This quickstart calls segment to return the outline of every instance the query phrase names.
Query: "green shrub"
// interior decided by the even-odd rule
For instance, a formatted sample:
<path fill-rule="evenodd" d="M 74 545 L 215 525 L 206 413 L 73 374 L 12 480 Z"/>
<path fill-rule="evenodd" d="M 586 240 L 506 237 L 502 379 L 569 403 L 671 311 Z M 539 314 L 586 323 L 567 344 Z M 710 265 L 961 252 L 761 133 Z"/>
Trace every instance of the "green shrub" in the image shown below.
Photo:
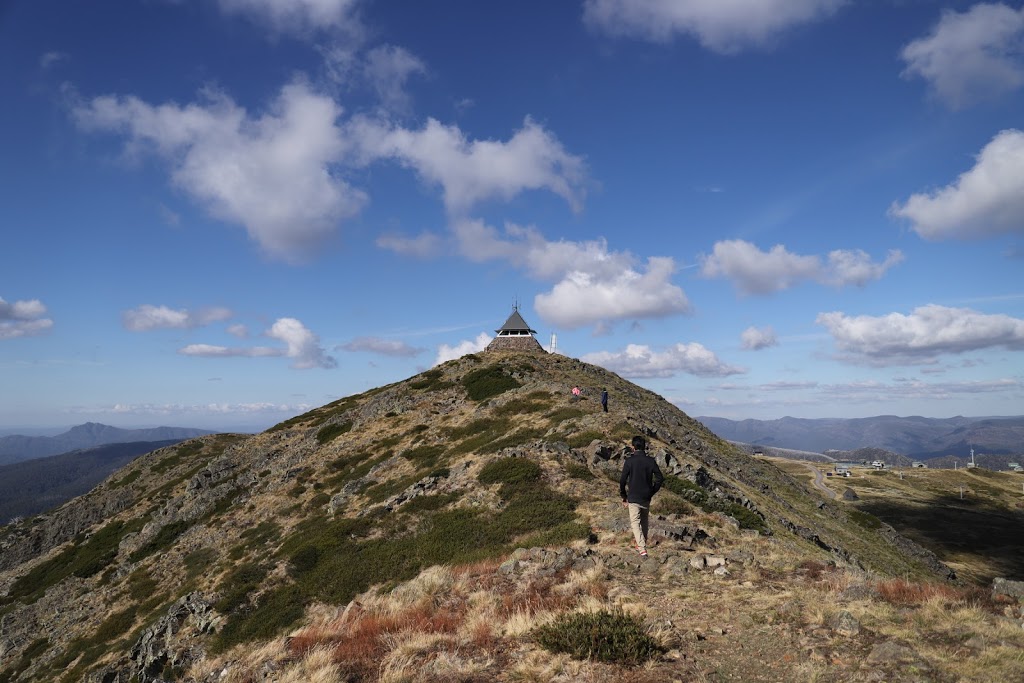
<path fill-rule="evenodd" d="M 405 503 L 401 508 L 403 512 L 410 514 L 415 514 L 427 511 L 432 511 L 437 510 L 459 499 L 459 494 L 450 494 L 420 495 Z"/>
<path fill-rule="evenodd" d="M 213 548 L 201 548 L 185 555 L 183 561 L 186 571 L 187 577 L 191 579 L 203 573 L 216 562 L 218 555 L 217 551 Z"/>
<path fill-rule="evenodd" d="M 7 683 L 16 679 L 28 668 L 36 657 L 46 651 L 49 646 L 49 640 L 45 638 L 41 638 L 34 641 L 25 649 L 17 662 L 5 670 L 0 671 L 0 683 Z"/>
<path fill-rule="evenodd" d="M 115 481 L 110 484 L 110 488 L 117 489 L 129 485 L 138 479 L 142 473 L 142 469 L 136 469 Z"/>
<path fill-rule="evenodd" d="M 347 433 L 352 430 L 353 424 L 351 421 L 347 421 L 326 426 L 317 431 L 316 439 L 320 445 L 326 444 L 341 435 Z"/>
<path fill-rule="evenodd" d="M 565 653 L 575 659 L 634 665 L 640 664 L 661 654 L 666 649 L 648 634 L 638 619 L 621 611 L 602 611 L 592 613 L 578 613 L 565 615 L 534 631 L 534 637 L 540 646 L 553 653 Z"/>
<path fill-rule="evenodd" d="M 268 568 L 262 564 L 252 563 L 245 563 L 237 567 L 223 578 L 218 584 L 218 588 L 221 592 L 221 598 L 213 605 L 217 610 L 226 614 L 231 612 L 247 601 L 250 594 L 257 589 L 268 573 Z"/>
<path fill-rule="evenodd" d="M 490 461 L 482 468 L 477 477 L 479 482 L 486 485 L 497 483 L 516 485 L 540 480 L 542 473 L 542 468 L 534 461 L 524 458 L 503 458 Z"/>
<path fill-rule="evenodd" d="M 158 582 L 150 576 L 148 572 L 144 569 L 139 569 L 131 574 L 128 578 L 126 583 L 128 596 L 134 600 L 139 601 L 152 595 L 158 587 Z"/>
<path fill-rule="evenodd" d="M 587 412 L 577 407 L 560 407 L 545 414 L 544 417 L 549 420 L 552 426 L 556 426 L 565 421 L 580 417 L 587 414 Z"/>
<path fill-rule="evenodd" d="M 470 399 L 477 401 L 481 401 L 503 393 L 521 386 L 520 382 L 506 373 L 500 365 L 492 365 L 474 370 L 466 374 L 461 382 L 465 388 Z"/>
<path fill-rule="evenodd" d="M 165 525 L 159 531 L 156 536 L 138 549 L 129 555 L 130 562 L 137 562 L 154 553 L 169 548 L 178 537 L 190 528 L 191 523 L 184 520 L 179 520 Z"/>
<path fill-rule="evenodd" d="M 565 468 L 567 474 L 570 478 L 582 480 L 592 480 L 596 478 L 595 476 L 586 465 L 575 463 L 569 463 Z"/>
<path fill-rule="evenodd" d="M 255 527 L 245 530 L 240 534 L 241 538 L 246 539 L 251 547 L 259 547 L 275 541 L 280 538 L 281 528 L 275 521 L 268 520 L 262 522 Z"/>
<path fill-rule="evenodd" d="M 881 520 L 872 514 L 856 509 L 849 509 L 847 512 L 848 516 L 857 524 L 862 527 L 869 530 L 874 530 L 880 528 L 882 524 Z"/>
<path fill-rule="evenodd" d="M 261 598 L 259 604 L 250 611 L 230 617 L 221 632 L 215 640 L 213 649 L 218 652 L 222 652 L 239 643 L 270 639 L 286 628 L 290 626 L 303 616 L 308 597 L 298 585 L 288 584 L 271 590 Z"/>
<path fill-rule="evenodd" d="M 37 566 L 13 583 L 8 593 L 8 600 L 27 599 L 30 605 L 45 593 L 47 589 L 71 575 L 87 578 L 100 572 L 116 559 L 118 546 L 125 535 L 137 531 L 144 523 L 141 518 L 128 524 L 119 521 L 110 523 L 96 532 L 86 541 L 79 537 L 76 542 L 53 558 Z"/>
<path fill-rule="evenodd" d="M 651 510 L 653 514 L 674 515 L 690 515 L 694 513 L 694 509 L 692 505 L 684 499 L 669 492 L 663 492 L 656 496 L 652 504 Z"/>
<path fill-rule="evenodd" d="M 527 537 L 518 544 L 523 547 L 566 546 L 578 540 L 596 540 L 589 526 L 579 522 L 565 522 L 551 528 L 533 534 Z"/>
<path fill-rule="evenodd" d="M 105 643 L 127 632 L 135 622 L 137 607 L 131 606 L 113 614 L 103 622 L 89 639 L 93 644 Z"/>
<path fill-rule="evenodd" d="M 708 497 L 706 491 L 695 483 L 689 480 L 672 475 L 665 475 L 664 488 L 683 498 L 696 502 L 701 505 L 707 501 Z"/>
<path fill-rule="evenodd" d="M 419 467 L 424 468 L 434 467 L 446 450 L 446 446 L 440 444 L 436 445 L 424 445 L 415 447 L 404 452 L 402 456 Z"/>
<path fill-rule="evenodd" d="M 409 382 L 409 387 L 416 390 L 425 391 L 436 391 L 447 388 L 454 385 L 449 381 L 444 380 L 444 372 L 436 368 L 420 374 L 417 379 L 414 379 Z"/>
<path fill-rule="evenodd" d="M 597 431 L 589 430 L 570 435 L 565 442 L 572 448 L 581 448 L 587 446 L 592 442 L 596 440 L 603 440 L 605 437 L 603 433 Z"/>

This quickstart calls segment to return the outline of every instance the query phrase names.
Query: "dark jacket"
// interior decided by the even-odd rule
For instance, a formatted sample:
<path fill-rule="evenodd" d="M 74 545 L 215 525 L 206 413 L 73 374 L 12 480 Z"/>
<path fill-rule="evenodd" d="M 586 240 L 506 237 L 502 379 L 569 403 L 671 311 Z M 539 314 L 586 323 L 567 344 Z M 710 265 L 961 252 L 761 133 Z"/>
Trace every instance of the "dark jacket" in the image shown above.
<path fill-rule="evenodd" d="M 649 507 L 653 496 L 661 487 L 664 481 L 664 477 L 656 461 L 644 452 L 638 450 L 630 457 L 626 458 L 620 478 L 620 497 L 625 501 L 638 504 L 645 507 Z"/>

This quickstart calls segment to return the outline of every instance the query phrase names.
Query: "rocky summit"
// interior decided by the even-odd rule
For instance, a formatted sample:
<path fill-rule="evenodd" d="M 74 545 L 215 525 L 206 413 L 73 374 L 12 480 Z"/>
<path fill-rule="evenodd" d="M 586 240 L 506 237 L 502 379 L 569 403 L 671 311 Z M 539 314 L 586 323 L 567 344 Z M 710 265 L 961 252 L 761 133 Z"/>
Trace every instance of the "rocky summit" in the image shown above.
<path fill-rule="evenodd" d="M 146 454 L 55 511 L 0 529 L 0 682 L 311 681 L 619 681 L 624 675 L 638 681 L 955 681 L 1022 680 L 1024 635 L 1018 582 L 1006 581 L 990 593 L 964 585 L 934 555 L 846 500 L 825 501 L 771 463 L 742 453 L 662 398 L 598 367 L 551 353 L 497 350 L 461 357 L 406 380 L 327 404 L 256 435 L 212 434 Z M 649 558 L 638 557 L 618 495 L 618 478 L 631 436 L 645 435 L 667 481 L 652 505 Z M 610 393 L 608 413 L 598 402 L 603 387 Z"/>

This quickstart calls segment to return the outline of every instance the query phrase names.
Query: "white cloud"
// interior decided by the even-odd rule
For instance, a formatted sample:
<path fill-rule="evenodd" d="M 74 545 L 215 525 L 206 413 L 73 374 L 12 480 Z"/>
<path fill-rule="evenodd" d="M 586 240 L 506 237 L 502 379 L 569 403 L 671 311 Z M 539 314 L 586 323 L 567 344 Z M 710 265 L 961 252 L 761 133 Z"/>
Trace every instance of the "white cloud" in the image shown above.
<path fill-rule="evenodd" d="M 245 325 L 241 324 L 233 324 L 225 328 L 227 332 L 232 335 L 239 338 L 247 338 L 249 333 L 248 334 L 248 329 Z"/>
<path fill-rule="evenodd" d="M 0 339 L 10 339 L 29 336 L 35 336 L 49 331 L 53 326 L 53 320 L 43 317 L 47 311 L 46 307 L 39 299 L 21 300 L 9 303 L 0 297 Z"/>
<path fill-rule="evenodd" d="M 226 221 L 242 225 L 269 255 L 295 262 L 309 255 L 334 231 L 340 221 L 357 213 L 366 202 L 366 196 L 332 173 L 333 165 L 344 156 L 348 144 L 336 122 L 343 111 L 331 98 L 315 93 L 305 83 L 295 82 L 284 87 L 269 112 L 254 118 L 224 95 L 208 93 L 206 103 L 183 106 L 172 103 L 154 106 L 134 97 L 102 96 L 74 109 L 76 122 L 85 130 L 112 131 L 128 136 L 130 153 L 149 147 L 171 164 L 173 181 L 207 208 L 211 214 Z"/>
<path fill-rule="evenodd" d="M 277 357 L 285 355 L 284 350 L 267 347 L 226 347 L 217 345 L 201 344 L 190 344 L 178 350 L 178 354 L 203 357 Z"/>
<path fill-rule="evenodd" d="M 614 320 L 663 317 L 690 312 L 690 304 L 683 290 L 669 281 L 675 270 L 674 260 L 667 257 L 650 257 L 645 268 L 637 268 L 637 258 L 627 252 L 610 252 L 605 239 L 577 242 L 563 240 L 549 241 L 536 228 L 507 224 L 503 233 L 479 220 L 462 220 L 455 223 L 452 228 L 462 254 L 473 261 L 503 260 L 523 270 L 533 278 L 556 282 L 551 292 L 535 296 L 534 308 L 548 324 L 572 328 L 593 324 L 602 325 Z"/>
<path fill-rule="evenodd" d="M 756 245 L 742 240 L 728 240 L 715 243 L 712 255 L 702 256 L 702 275 L 709 278 L 724 277 L 731 279 L 741 294 L 768 294 L 790 288 L 806 280 L 837 287 L 852 285 L 862 286 L 870 281 L 880 279 L 889 268 L 904 260 L 900 250 L 890 250 L 885 261 L 880 263 L 872 262 L 870 256 L 861 250 L 836 250 L 829 253 L 826 265 L 817 255 L 801 255 L 790 253 L 783 245 L 776 245 L 768 252 L 761 251 Z"/>
<path fill-rule="evenodd" d="M 582 158 L 568 153 L 556 137 L 528 117 L 508 141 L 468 140 L 457 126 L 447 126 L 431 118 L 420 131 L 391 126 L 377 120 L 361 117 L 352 121 L 349 133 L 351 139 L 359 145 L 364 163 L 384 158 L 392 158 L 417 172 L 425 181 L 442 186 L 445 205 L 451 213 L 462 215 L 478 202 L 493 199 L 509 199 L 526 190 L 546 189 L 562 197 L 575 209 L 580 209 L 584 197 L 585 165 Z"/>
<path fill-rule="evenodd" d="M 778 340 L 772 327 L 757 328 L 752 326 L 743 331 L 741 335 L 741 340 L 742 348 L 746 350 L 760 350 L 778 345 Z"/>
<path fill-rule="evenodd" d="M 138 332 L 159 329 L 188 329 L 202 326 L 230 319 L 233 315 L 230 310 L 222 307 L 213 307 L 205 308 L 193 313 L 185 309 L 174 310 L 166 306 L 157 306 L 146 304 L 122 313 L 122 323 L 127 330 Z"/>
<path fill-rule="evenodd" d="M 485 332 L 481 332 L 474 340 L 464 340 L 453 346 L 445 344 L 441 344 L 438 349 L 437 355 L 434 364 L 435 366 L 450 360 L 456 359 L 468 354 L 483 351 L 493 338 Z"/>
<path fill-rule="evenodd" d="M 847 0 L 585 0 L 584 19 L 590 27 L 612 35 L 625 36 L 659 42 L 668 42 L 678 34 L 693 35 L 704 47 L 720 53 L 735 53 L 752 46 L 761 47 L 768 45 L 780 34 L 792 27 L 832 16 Z"/>
<path fill-rule="evenodd" d="M 218 0 L 220 6 L 224 12 L 245 15 L 268 26 L 277 32 L 303 34 L 312 30 L 323 29 L 343 30 L 354 32 L 359 30 L 358 21 L 355 15 L 355 9 L 360 0 Z"/>
<path fill-rule="evenodd" d="M 850 317 L 840 312 L 820 313 L 815 321 L 829 330 L 844 359 L 879 366 L 933 363 L 938 355 L 962 353 L 991 348 L 1003 348 L 1013 351 L 1024 350 L 1024 321 L 1001 314 L 983 314 L 970 309 L 928 305 L 917 308 L 909 315 L 894 313 L 879 317 L 865 316 Z"/>
<path fill-rule="evenodd" d="M 246 347 L 230 347 L 202 343 L 186 345 L 177 351 L 181 355 L 222 358 L 233 357 L 259 358 L 264 357 L 287 357 L 293 359 L 292 367 L 298 369 L 318 368 L 330 369 L 337 366 L 336 360 L 327 354 L 320 344 L 319 338 L 298 320 L 293 318 L 279 318 L 264 334 L 268 337 L 284 343 L 285 349 L 264 346 Z M 243 336 L 245 329 L 236 329 L 242 326 L 233 326 L 234 330 L 230 331 L 237 336 Z"/>
<path fill-rule="evenodd" d="M 393 234 L 380 235 L 375 242 L 377 246 L 403 255 L 418 258 L 429 258 L 439 254 L 441 247 L 441 239 L 437 234 L 425 231 L 414 237 L 409 237 Z"/>
<path fill-rule="evenodd" d="M 644 273 L 631 269 L 606 277 L 579 271 L 571 271 L 546 294 L 540 294 L 535 297 L 534 308 L 543 319 L 551 324 L 571 329 L 611 320 L 666 317 L 691 311 L 690 304 L 683 290 L 669 281 L 675 269 L 674 261 L 667 257 L 650 257 Z"/>
<path fill-rule="evenodd" d="M 383 45 L 371 49 L 366 55 L 363 70 L 367 81 L 374 90 L 383 106 L 391 111 L 404 112 L 409 109 L 409 97 L 406 91 L 406 84 L 412 76 L 426 74 L 427 70 L 423 62 L 403 48 L 391 45 Z"/>
<path fill-rule="evenodd" d="M 398 340 L 392 340 L 375 337 L 357 337 L 350 342 L 336 348 L 338 349 L 353 352 L 370 352 L 388 356 L 405 357 L 412 357 L 421 354 L 425 349 L 414 347 Z"/>
<path fill-rule="evenodd" d="M 729 365 L 723 362 L 711 351 L 699 343 L 682 344 L 678 343 L 661 352 L 654 351 L 647 345 L 630 344 L 621 352 L 597 352 L 584 355 L 581 360 L 606 368 L 627 377 L 671 377 L 681 372 L 702 377 L 716 377 L 747 373 L 747 369 Z"/>
<path fill-rule="evenodd" d="M 973 168 L 960 175 L 956 182 L 932 193 L 914 194 L 903 204 L 894 203 L 890 209 L 890 215 L 910 220 L 913 230 L 923 238 L 931 240 L 983 238 L 1012 233 L 1024 234 L 1024 132 L 1013 129 L 1000 131 L 982 150 Z"/>
<path fill-rule="evenodd" d="M 292 318 L 279 318 L 265 334 L 270 337 L 286 343 L 287 348 L 285 355 L 294 361 L 292 367 L 299 369 L 305 369 L 317 367 L 328 369 L 336 367 L 336 360 L 326 354 L 325 350 L 320 345 L 319 338 L 302 324 L 299 320 Z"/>
<path fill-rule="evenodd" d="M 926 80 L 938 97 L 953 108 L 968 106 L 976 101 L 1014 90 L 1024 84 L 1024 8 L 1017 10 L 1004 4 L 980 3 L 963 13 L 946 10 L 930 35 L 911 42 L 902 49 L 901 56 L 907 64 L 903 77 L 920 76 Z"/>

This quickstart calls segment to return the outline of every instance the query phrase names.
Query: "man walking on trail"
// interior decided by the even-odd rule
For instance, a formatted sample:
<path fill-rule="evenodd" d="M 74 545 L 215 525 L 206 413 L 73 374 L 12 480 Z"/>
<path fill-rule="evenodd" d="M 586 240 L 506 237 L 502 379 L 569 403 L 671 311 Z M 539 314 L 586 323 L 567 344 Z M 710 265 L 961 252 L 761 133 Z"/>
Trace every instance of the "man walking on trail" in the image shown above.
<path fill-rule="evenodd" d="M 646 548 L 648 532 L 649 512 L 652 497 L 661 487 L 664 481 L 664 477 L 656 461 L 646 453 L 646 440 L 641 436 L 634 436 L 631 442 L 633 454 L 625 460 L 619 484 L 622 506 L 628 508 L 632 530 L 636 544 L 636 548 L 642 558 L 646 558 L 648 554 Z"/>
<path fill-rule="evenodd" d="M 606 388 L 603 388 L 601 394 L 600 401 L 604 412 L 608 412 L 608 392 Z"/>

